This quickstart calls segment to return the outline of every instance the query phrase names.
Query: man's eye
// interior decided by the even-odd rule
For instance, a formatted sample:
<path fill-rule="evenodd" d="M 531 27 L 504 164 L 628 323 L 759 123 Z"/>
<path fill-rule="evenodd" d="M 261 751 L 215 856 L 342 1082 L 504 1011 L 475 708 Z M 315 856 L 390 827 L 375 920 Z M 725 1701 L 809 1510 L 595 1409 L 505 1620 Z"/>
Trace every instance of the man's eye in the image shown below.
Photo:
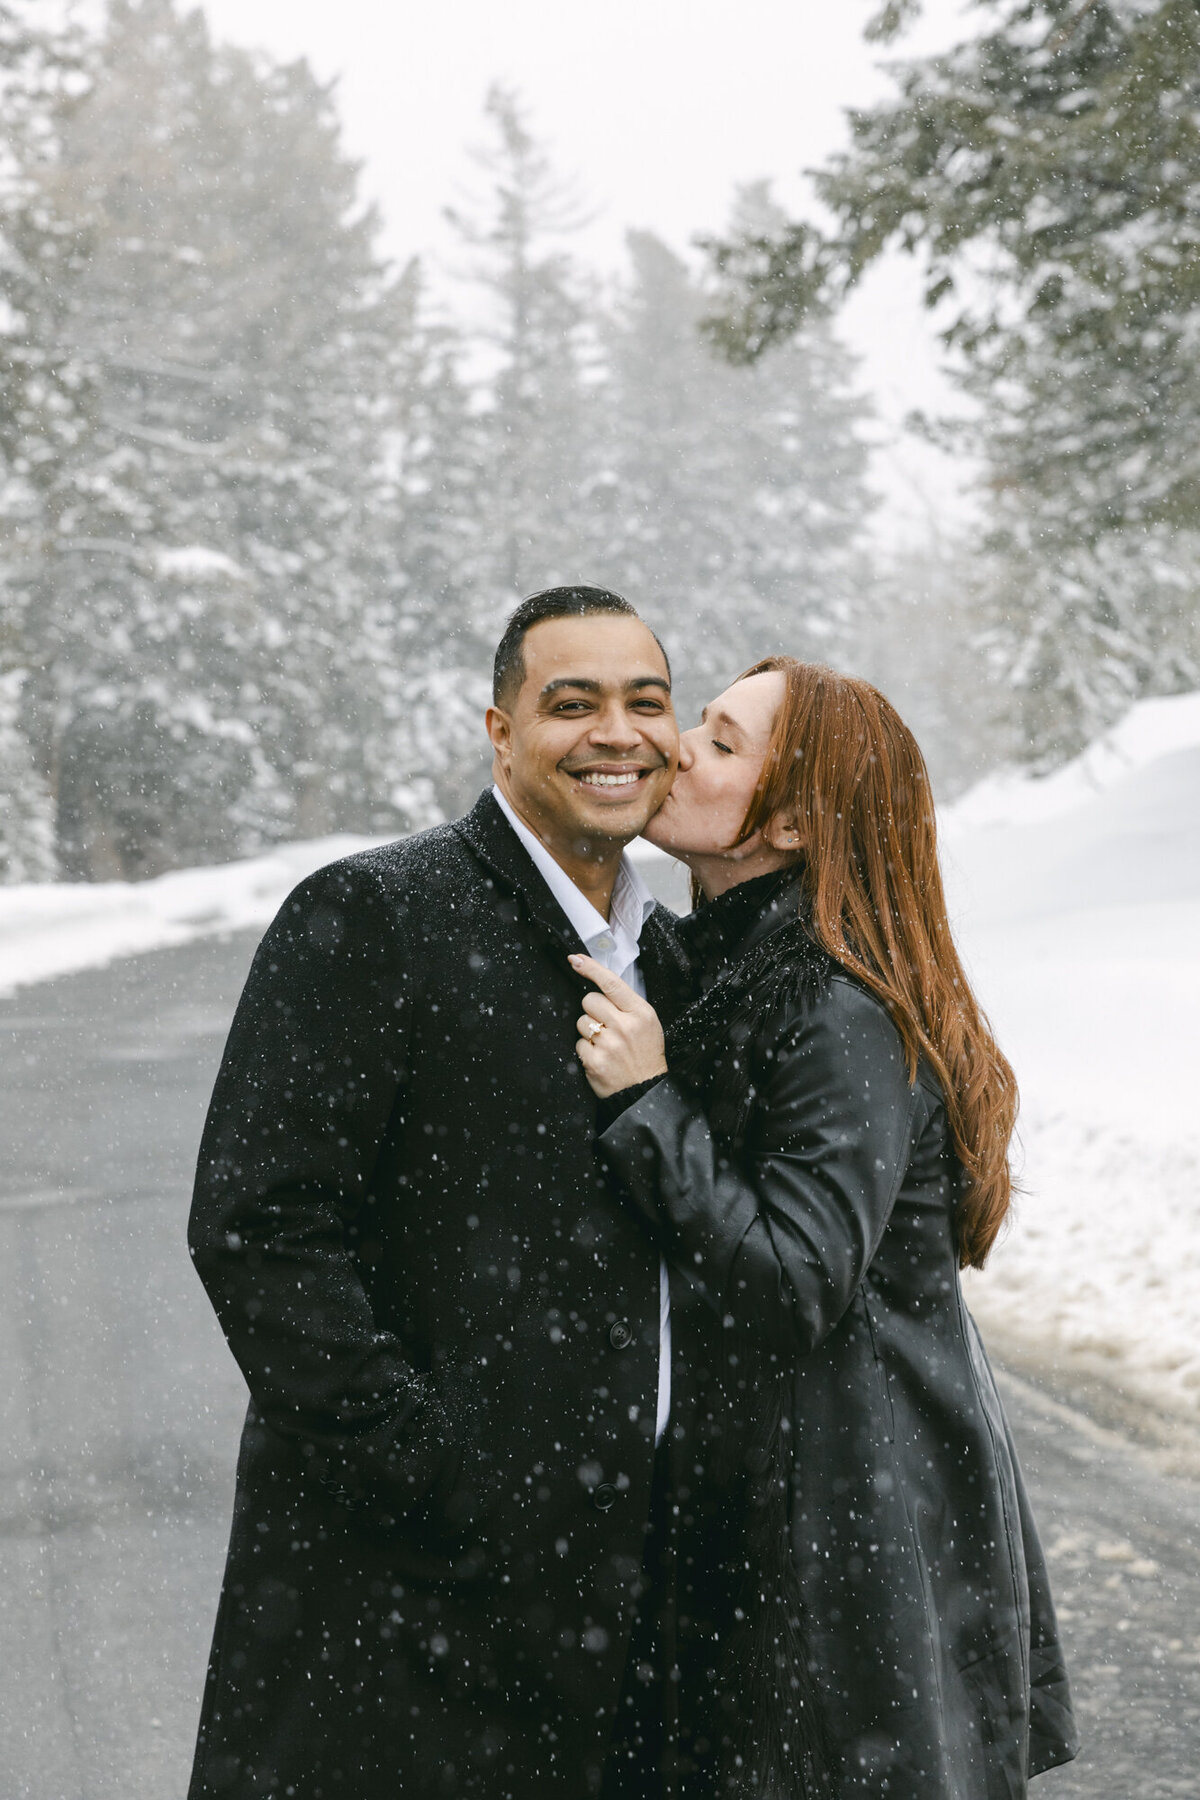
<path fill-rule="evenodd" d="M 650 699 L 643 699 L 633 703 L 634 707 L 644 710 L 649 710 L 655 713 L 662 713 L 665 709 L 665 704 L 661 701 Z"/>

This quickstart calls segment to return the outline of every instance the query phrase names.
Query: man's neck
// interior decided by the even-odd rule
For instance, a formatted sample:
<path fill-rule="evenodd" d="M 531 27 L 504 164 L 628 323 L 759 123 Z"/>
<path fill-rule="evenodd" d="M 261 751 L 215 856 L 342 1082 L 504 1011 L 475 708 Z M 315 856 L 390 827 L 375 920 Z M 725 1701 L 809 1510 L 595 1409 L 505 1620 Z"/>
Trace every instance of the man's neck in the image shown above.
<path fill-rule="evenodd" d="M 613 892 L 624 849 L 623 842 L 606 839 L 574 839 L 564 843 L 527 813 L 511 793 L 505 792 L 503 796 L 516 815 L 589 902 L 604 919 L 610 919 Z M 497 782 L 497 792 L 504 791 Z"/>
<path fill-rule="evenodd" d="M 606 920 L 610 919 L 613 892 L 624 846 L 605 846 L 604 861 L 590 854 L 583 857 L 567 855 L 539 833 L 539 837 L 554 860 L 601 916 Z"/>

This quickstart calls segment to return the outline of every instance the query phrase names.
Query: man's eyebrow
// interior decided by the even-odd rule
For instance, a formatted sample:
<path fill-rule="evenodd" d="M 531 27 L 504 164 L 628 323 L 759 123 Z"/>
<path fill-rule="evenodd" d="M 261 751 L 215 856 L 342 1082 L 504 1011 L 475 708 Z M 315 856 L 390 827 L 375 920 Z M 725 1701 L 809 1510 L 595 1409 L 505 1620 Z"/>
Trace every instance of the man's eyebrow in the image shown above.
<path fill-rule="evenodd" d="M 551 681 L 544 686 L 539 697 L 543 698 L 565 688 L 574 688 L 589 692 L 601 692 L 601 684 L 596 680 L 583 677 L 562 677 Z"/>
<path fill-rule="evenodd" d="M 591 693 L 601 693 L 603 684 L 593 678 L 567 676 L 555 679 L 546 684 L 540 692 L 539 698 L 543 699 L 559 691 L 569 688 Z M 625 691 L 640 690 L 649 687 L 658 687 L 670 694 L 670 681 L 665 677 L 657 675 L 645 675 L 633 678 L 623 686 Z"/>

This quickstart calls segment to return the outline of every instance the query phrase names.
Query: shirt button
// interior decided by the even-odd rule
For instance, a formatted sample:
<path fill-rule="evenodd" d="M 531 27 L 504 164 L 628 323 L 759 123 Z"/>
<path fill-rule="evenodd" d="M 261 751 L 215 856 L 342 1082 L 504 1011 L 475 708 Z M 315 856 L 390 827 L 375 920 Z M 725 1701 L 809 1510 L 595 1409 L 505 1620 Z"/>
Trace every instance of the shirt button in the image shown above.
<path fill-rule="evenodd" d="M 609 1340 L 613 1348 L 619 1351 L 623 1351 L 631 1346 L 634 1335 L 632 1329 L 626 1321 L 617 1321 L 610 1327 Z"/>
<path fill-rule="evenodd" d="M 592 1492 L 592 1504 L 598 1511 L 606 1512 L 614 1505 L 617 1495 L 616 1488 L 610 1483 L 602 1482 Z"/>

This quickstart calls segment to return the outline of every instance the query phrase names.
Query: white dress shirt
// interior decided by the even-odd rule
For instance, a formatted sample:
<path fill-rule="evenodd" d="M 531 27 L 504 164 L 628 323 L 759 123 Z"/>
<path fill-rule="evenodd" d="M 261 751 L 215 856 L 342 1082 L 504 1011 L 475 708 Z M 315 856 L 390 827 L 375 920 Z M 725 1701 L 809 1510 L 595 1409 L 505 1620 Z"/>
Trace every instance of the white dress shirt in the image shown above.
<path fill-rule="evenodd" d="M 609 920 L 604 918 L 554 859 L 543 843 L 516 813 L 499 788 L 492 787 L 495 800 L 590 955 L 644 998 L 646 991 L 638 960 L 641 931 L 656 902 L 627 854 L 622 855 L 614 885 Z M 670 1414 L 671 1350 L 669 1279 L 666 1261 L 660 1258 L 659 1301 L 659 1356 L 655 1443 L 660 1442 Z"/>

